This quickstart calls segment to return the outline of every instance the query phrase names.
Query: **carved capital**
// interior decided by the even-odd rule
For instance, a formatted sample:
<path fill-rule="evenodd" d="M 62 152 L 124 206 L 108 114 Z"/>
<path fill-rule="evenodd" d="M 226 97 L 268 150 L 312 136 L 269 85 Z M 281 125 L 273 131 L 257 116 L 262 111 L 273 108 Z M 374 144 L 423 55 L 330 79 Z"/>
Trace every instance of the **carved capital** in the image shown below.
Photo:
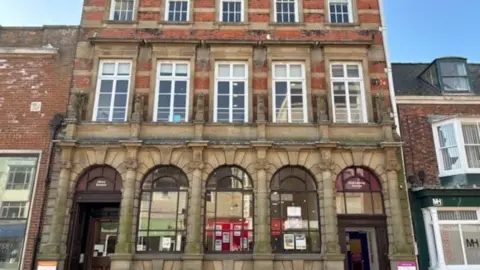
<path fill-rule="evenodd" d="M 335 162 L 331 159 L 325 158 L 323 158 L 315 165 L 316 169 L 317 169 L 321 171 L 328 171 L 332 172 L 335 170 L 336 166 Z"/>
<path fill-rule="evenodd" d="M 68 160 L 61 160 L 59 163 L 60 169 L 71 169 L 72 165 L 70 161 Z"/>
<path fill-rule="evenodd" d="M 131 119 L 134 122 L 142 122 L 143 120 L 144 102 L 144 95 L 140 94 L 136 94 L 135 96 L 134 103 L 133 111 Z"/>
<path fill-rule="evenodd" d="M 329 121 L 328 109 L 327 102 L 327 96 L 324 94 L 318 94 L 320 95 L 316 95 L 317 113 L 317 121 L 320 123 Z"/>
<path fill-rule="evenodd" d="M 263 170 L 268 171 L 273 171 L 273 165 L 265 159 L 259 159 L 255 162 L 254 167 L 255 171 Z"/>
<path fill-rule="evenodd" d="M 197 170 L 197 169 L 199 170 L 203 170 L 204 168 L 204 162 L 200 160 L 195 160 L 191 162 L 188 165 L 188 167 L 190 171 Z"/>
<path fill-rule="evenodd" d="M 195 121 L 200 122 L 206 121 L 205 120 L 205 100 L 204 93 L 202 92 L 197 95 L 197 99 L 195 109 Z"/>
<path fill-rule="evenodd" d="M 385 166 L 385 170 L 388 171 L 399 171 L 401 168 L 401 166 L 398 160 L 397 155 L 397 151 L 392 149 L 388 150 L 387 149 L 386 155 Z"/>
<path fill-rule="evenodd" d="M 138 163 L 136 158 L 128 157 L 130 158 L 128 158 L 124 161 L 124 165 L 127 170 L 136 170 L 138 167 Z"/>

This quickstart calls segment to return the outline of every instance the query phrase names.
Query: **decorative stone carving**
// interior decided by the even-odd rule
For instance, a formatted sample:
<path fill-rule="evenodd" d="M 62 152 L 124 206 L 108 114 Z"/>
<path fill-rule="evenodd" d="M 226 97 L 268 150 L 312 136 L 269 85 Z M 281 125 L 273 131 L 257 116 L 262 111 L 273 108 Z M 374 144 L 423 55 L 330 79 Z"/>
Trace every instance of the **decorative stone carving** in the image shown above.
<path fill-rule="evenodd" d="M 195 116 L 195 121 L 201 122 L 205 121 L 205 102 L 204 93 L 202 92 L 197 95 L 197 101 L 195 111 L 196 111 Z"/>
<path fill-rule="evenodd" d="M 273 171 L 273 165 L 265 159 L 259 159 L 254 163 L 254 167 L 255 171 L 263 170 L 271 172 Z"/>
<path fill-rule="evenodd" d="M 399 171 L 401 168 L 400 164 L 398 161 L 397 154 L 396 150 L 392 149 L 388 150 L 387 150 L 386 154 L 385 169 L 387 171 Z"/>
<path fill-rule="evenodd" d="M 126 158 L 124 162 L 124 165 L 127 170 L 136 170 L 138 168 L 138 164 L 137 159 L 130 157 L 128 158 Z"/>
<path fill-rule="evenodd" d="M 188 165 L 189 170 L 192 171 L 197 169 L 202 170 L 203 170 L 204 166 L 204 162 L 200 160 L 195 160 L 191 162 Z"/>
<path fill-rule="evenodd" d="M 60 170 L 61 169 L 71 169 L 72 165 L 70 161 L 68 160 L 61 160 L 59 163 Z"/>
<path fill-rule="evenodd" d="M 257 43 L 257 46 L 254 47 L 253 54 L 253 63 L 255 67 L 260 68 L 264 67 L 267 60 L 267 50 L 263 44 L 262 40 Z"/>
<path fill-rule="evenodd" d="M 200 46 L 197 48 L 196 61 L 197 66 L 203 70 L 208 70 L 210 61 L 210 49 L 204 40 L 202 40 Z"/>
<path fill-rule="evenodd" d="M 136 94 L 135 96 L 134 103 L 133 111 L 131 121 L 134 122 L 138 122 L 138 123 L 143 121 L 144 103 L 144 95 L 140 94 Z"/>
<path fill-rule="evenodd" d="M 321 171 L 328 171 L 332 172 L 335 170 L 336 166 L 335 162 L 333 160 L 329 159 L 322 158 L 315 166 L 316 168 L 317 169 Z"/>
<path fill-rule="evenodd" d="M 328 110 L 327 101 L 327 96 L 324 94 L 320 94 L 316 96 L 317 114 L 317 120 L 319 123 L 322 122 L 328 122 L 329 120 Z"/>
<path fill-rule="evenodd" d="M 378 123 L 389 123 L 393 121 L 392 117 L 391 116 L 391 110 L 385 103 L 385 96 L 380 94 L 381 93 L 377 93 L 375 97 L 376 114 Z"/>
<path fill-rule="evenodd" d="M 88 94 L 84 92 L 78 92 L 74 93 L 74 98 L 69 106 L 68 111 L 68 116 L 70 119 L 74 119 L 75 121 L 79 121 L 83 120 L 83 113 L 87 105 L 88 101 Z"/>
<path fill-rule="evenodd" d="M 266 120 L 265 114 L 265 110 L 264 99 L 262 94 L 257 94 L 257 115 L 257 122 L 265 122 Z"/>

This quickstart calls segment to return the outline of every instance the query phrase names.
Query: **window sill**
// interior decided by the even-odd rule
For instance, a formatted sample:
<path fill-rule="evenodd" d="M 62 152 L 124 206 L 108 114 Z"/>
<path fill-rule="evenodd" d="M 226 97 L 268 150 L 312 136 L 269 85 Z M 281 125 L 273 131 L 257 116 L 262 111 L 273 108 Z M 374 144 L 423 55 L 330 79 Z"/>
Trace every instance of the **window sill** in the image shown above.
<path fill-rule="evenodd" d="M 230 253 L 226 254 L 220 253 L 207 253 L 203 256 L 204 260 L 252 260 L 253 258 L 253 254 L 251 253 Z"/>
<path fill-rule="evenodd" d="M 222 27 L 220 26 L 233 26 L 244 27 L 249 25 L 248 23 L 244 22 L 221 22 L 218 21 L 214 22 L 214 25 Z"/>
<path fill-rule="evenodd" d="M 162 253 L 158 252 L 154 253 L 153 252 L 151 253 L 136 253 L 134 256 L 134 260 L 147 260 L 154 259 L 159 260 L 157 259 L 172 260 L 180 260 L 183 258 L 184 254 L 182 253 Z"/>
<path fill-rule="evenodd" d="M 101 22 L 104 23 L 109 24 L 126 25 L 131 25 L 138 24 L 138 21 L 136 20 L 129 20 L 131 21 L 123 20 L 125 21 L 117 20 L 105 20 Z"/>
<path fill-rule="evenodd" d="M 305 23 L 299 22 L 286 23 L 276 22 L 271 22 L 270 21 L 269 26 L 278 27 L 304 27 L 305 25 Z"/>
<path fill-rule="evenodd" d="M 470 91 L 460 91 L 456 92 L 452 91 L 444 91 L 443 94 L 445 96 L 476 96 L 476 94 Z"/>
<path fill-rule="evenodd" d="M 326 28 L 327 27 L 331 27 L 336 28 L 334 27 L 345 28 L 358 27 L 361 25 L 358 23 L 325 23 Z"/>
<path fill-rule="evenodd" d="M 192 22 L 190 21 L 160 21 L 160 24 L 169 25 L 192 25 Z"/>
<path fill-rule="evenodd" d="M 284 253 L 286 254 L 279 253 L 275 253 L 274 256 L 275 260 L 300 260 L 317 261 L 321 261 L 324 259 L 321 253 L 296 253 L 298 254 L 292 253 Z"/>

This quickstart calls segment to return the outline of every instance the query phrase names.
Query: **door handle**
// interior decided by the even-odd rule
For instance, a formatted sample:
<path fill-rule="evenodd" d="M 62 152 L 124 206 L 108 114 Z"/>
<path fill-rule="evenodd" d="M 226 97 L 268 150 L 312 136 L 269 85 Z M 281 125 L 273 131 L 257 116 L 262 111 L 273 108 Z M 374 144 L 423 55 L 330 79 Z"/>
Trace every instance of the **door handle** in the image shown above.
<path fill-rule="evenodd" d="M 81 253 L 79 259 L 79 263 L 82 264 L 84 263 L 84 253 Z"/>

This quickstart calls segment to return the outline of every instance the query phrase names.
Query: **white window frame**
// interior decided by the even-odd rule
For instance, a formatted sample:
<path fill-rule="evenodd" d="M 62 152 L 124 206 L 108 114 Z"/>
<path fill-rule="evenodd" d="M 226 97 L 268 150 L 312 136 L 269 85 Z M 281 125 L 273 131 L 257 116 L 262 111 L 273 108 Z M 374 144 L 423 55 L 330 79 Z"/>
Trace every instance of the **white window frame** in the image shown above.
<path fill-rule="evenodd" d="M 115 9 L 115 5 L 117 1 L 122 1 L 120 0 L 111 0 L 110 11 L 109 18 L 110 20 L 114 20 L 114 15 L 116 10 Z M 131 21 L 135 20 L 136 12 L 136 1 L 138 0 L 133 0 L 132 18 L 131 20 L 117 20 L 120 21 Z"/>
<path fill-rule="evenodd" d="M 480 168 L 469 168 L 468 163 L 467 156 L 465 148 L 465 141 L 463 135 L 462 128 L 462 124 L 473 124 L 477 125 L 480 131 L 480 119 L 458 118 L 450 118 L 452 119 L 443 120 L 433 123 L 432 126 L 433 135 L 434 139 L 435 149 L 439 171 L 439 177 L 471 173 L 480 173 Z M 440 126 L 448 125 L 453 124 L 455 136 L 456 141 L 459 154 L 460 168 L 451 170 L 445 170 L 440 145 L 438 129 L 436 129 Z"/>
<path fill-rule="evenodd" d="M 248 71 L 249 67 L 248 62 L 234 61 L 223 61 L 215 63 L 215 76 L 214 99 L 214 109 L 213 114 L 214 118 L 214 122 L 218 122 L 217 119 L 217 106 L 218 84 L 219 81 L 227 81 L 231 82 L 236 81 L 243 81 L 245 86 L 245 98 L 244 102 L 245 106 L 244 119 L 244 123 L 248 122 L 249 116 L 249 102 L 248 104 L 249 96 L 249 88 L 248 79 L 249 75 Z M 244 65 L 245 69 L 245 77 L 244 78 L 229 76 L 231 77 L 219 77 L 219 65 L 230 65 L 230 72 L 233 73 L 233 65 Z M 229 101 L 229 123 L 240 123 L 238 122 L 233 122 L 233 88 L 230 84 Z"/>
<path fill-rule="evenodd" d="M 333 117 L 332 117 L 334 124 L 336 121 L 335 103 L 334 88 L 334 82 L 343 82 L 345 85 L 345 92 L 347 115 L 347 123 L 352 123 L 356 124 L 361 123 L 367 123 L 368 121 L 366 103 L 364 78 L 363 69 L 362 63 L 358 62 L 331 62 L 329 67 L 330 75 L 331 100 L 332 104 L 332 109 Z M 351 117 L 351 113 L 348 82 L 358 82 L 360 85 L 360 92 L 361 108 L 361 114 L 362 120 L 358 122 L 352 122 Z M 358 66 L 359 74 L 359 78 L 347 78 L 347 65 L 354 65 Z M 336 77 L 333 77 L 333 65 L 343 65 L 344 77 L 340 78 Z"/>
<path fill-rule="evenodd" d="M 184 123 L 189 121 L 189 108 L 190 86 L 190 62 L 186 61 L 158 61 L 157 64 L 155 94 L 155 99 L 153 121 L 156 122 L 158 121 L 158 106 L 159 90 L 159 86 L 160 80 L 170 80 L 172 83 L 171 94 L 170 107 L 170 111 L 169 122 L 173 122 L 174 100 L 174 83 L 177 81 L 186 81 L 186 96 L 185 117 Z M 160 76 L 160 70 L 161 64 L 173 64 L 171 65 L 183 64 L 187 65 L 187 77 L 177 77 L 173 72 L 171 76 Z"/>
<path fill-rule="evenodd" d="M 328 0 L 328 10 L 329 22 L 333 24 L 342 24 L 353 23 L 353 5 L 352 1 L 354 0 Z M 343 4 L 344 1 L 347 1 L 348 15 L 348 22 L 333 22 L 331 18 L 332 13 L 331 12 L 330 8 L 331 4 Z"/>
<path fill-rule="evenodd" d="M 246 0 L 220 0 L 220 4 L 218 18 L 219 22 L 232 23 L 242 23 L 244 22 L 245 6 L 245 1 L 248 1 Z M 241 4 L 241 9 L 240 13 L 241 13 L 240 21 L 238 22 L 223 21 L 223 4 L 226 2 L 240 2 Z"/>
<path fill-rule="evenodd" d="M 287 82 L 287 101 L 288 107 L 287 118 L 287 122 L 278 122 L 281 123 L 299 123 L 297 122 L 292 122 L 291 92 L 290 82 L 295 81 L 301 81 L 302 85 L 302 99 L 304 103 L 303 106 L 303 123 L 308 123 L 308 116 L 307 111 L 308 105 L 306 90 L 306 80 L 305 63 L 301 62 L 273 62 L 272 66 L 272 118 L 273 122 L 277 122 L 276 107 L 276 82 Z M 301 77 L 294 78 L 290 77 L 290 65 L 301 65 Z M 281 66 L 286 65 L 287 77 L 276 77 L 275 70 L 275 66 Z"/>
<path fill-rule="evenodd" d="M 295 18 L 293 22 L 279 22 L 277 19 L 277 2 L 280 0 L 274 0 L 274 21 L 278 23 L 286 23 L 284 24 L 293 23 L 298 23 L 299 21 L 299 0 L 291 0 L 294 2 L 295 10 L 294 14 Z"/>
<path fill-rule="evenodd" d="M 165 6 L 164 17 L 164 21 L 171 22 L 176 22 L 180 23 L 185 22 L 189 22 L 190 20 L 190 10 L 191 0 L 165 0 Z M 184 21 L 169 20 L 169 8 L 172 1 L 180 1 L 187 2 L 186 20 Z"/>
<path fill-rule="evenodd" d="M 13 201 L 9 200 L 11 201 L 3 201 L 1 202 L 0 213 L 0 218 L 3 219 L 9 219 L 13 220 L 18 219 L 27 219 L 28 217 L 28 209 L 27 209 L 29 206 L 27 201 Z M 6 209 L 6 208 L 10 209 L 11 208 L 18 208 L 20 213 L 20 211 L 23 211 L 22 215 L 16 216 L 18 217 L 13 217 L 3 216 L 4 209 Z M 11 204 L 18 204 L 18 206 L 11 206 Z"/>
<path fill-rule="evenodd" d="M 129 109 L 130 93 L 133 65 L 132 60 L 100 60 L 99 63 L 97 83 L 96 88 L 94 108 L 93 114 L 92 121 L 97 122 L 97 114 L 99 98 L 100 97 L 101 81 L 104 79 L 109 79 L 113 80 L 112 91 L 112 99 L 111 99 L 109 119 L 107 122 L 112 122 L 115 96 L 116 90 L 116 84 L 117 80 L 128 80 L 127 89 L 126 106 L 125 110 L 126 110 L 125 114 L 124 121 L 127 121 Z M 119 64 L 126 64 L 130 64 L 130 70 L 129 75 L 115 75 L 117 73 L 117 69 Z M 115 64 L 115 74 L 113 75 L 102 75 L 103 71 L 104 64 L 109 64 L 107 63 Z"/>
<path fill-rule="evenodd" d="M 479 269 L 480 264 L 466 264 L 467 260 L 464 243 L 464 238 L 462 232 L 461 225 L 480 225 L 480 208 L 464 207 L 429 207 L 422 209 L 423 216 L 428 248 L 429 257 L 430 257 L 430 269 L 463 270 L 474 270 Z M 460 239 L 462 246 L 462 251 L 464 264 L 453 265 L 446 265 L 445 258 L 441 236 L 440 225 L 459 225 Z M 439 220 L 438 215 L 439 211 L 477 211 L 477 220 Z"/>

